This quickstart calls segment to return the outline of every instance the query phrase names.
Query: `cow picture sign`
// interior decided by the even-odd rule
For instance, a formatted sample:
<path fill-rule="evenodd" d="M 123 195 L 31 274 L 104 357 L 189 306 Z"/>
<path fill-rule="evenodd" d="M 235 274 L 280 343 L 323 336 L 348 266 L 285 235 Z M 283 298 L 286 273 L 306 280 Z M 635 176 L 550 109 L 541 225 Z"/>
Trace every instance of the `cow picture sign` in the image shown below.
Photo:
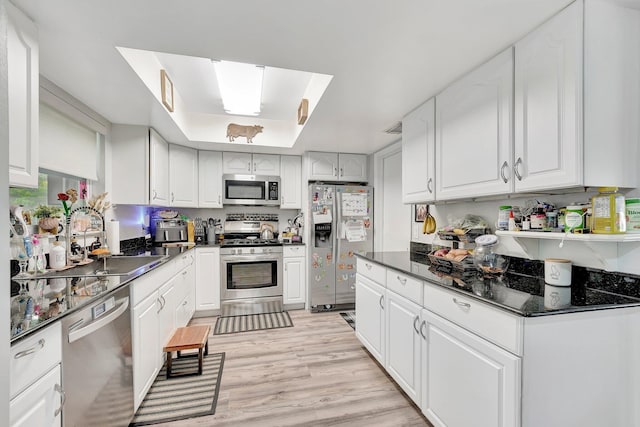
<path fill-rule="evenodd" d="M 234 142 L 235 138 L 240 137 L 246 137 L 246 143 L 253 143 L 252 139 L 259 133 L 263 132 L 263 126 L 255 125 L 251 126 L 247 125 L 240 125 L 232 123 L 227 126 L 227 136 L 230 142 Z"/>

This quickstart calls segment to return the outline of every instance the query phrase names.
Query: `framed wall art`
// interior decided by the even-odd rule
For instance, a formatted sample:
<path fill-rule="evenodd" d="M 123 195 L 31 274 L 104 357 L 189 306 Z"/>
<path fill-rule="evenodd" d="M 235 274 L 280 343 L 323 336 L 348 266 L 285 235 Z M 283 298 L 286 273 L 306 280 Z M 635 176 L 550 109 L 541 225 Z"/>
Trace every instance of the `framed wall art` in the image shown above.
<path fill-rule="evenodd" d="M 414 205 L 414 221 L 417 222 L 423 222 L 427 216 L 428 208 L 427 204 L 418 204 Z"/>
<path fill-rule="evenodd" d="M 175 111 L 174 110 L 173 84 L 169 77 L 164 69 L 161 69 L 161 86 L 162 102 L 167 109 L 171 112 Z"/>

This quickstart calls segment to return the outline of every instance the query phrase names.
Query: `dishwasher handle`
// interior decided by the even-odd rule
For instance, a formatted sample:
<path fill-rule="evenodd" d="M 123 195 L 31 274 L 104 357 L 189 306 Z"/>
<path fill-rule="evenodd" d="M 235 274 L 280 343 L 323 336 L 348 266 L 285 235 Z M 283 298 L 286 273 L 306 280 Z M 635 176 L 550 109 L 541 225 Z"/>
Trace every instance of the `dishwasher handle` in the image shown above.
<path fill-rule="evenodd" d="M 69 332 L 68 335 L 68 342 L 72 343 L 90 334 L 111 322 L 121 315 L 129 306 L 129 297 L 127 297 L 117 300 L 118 304 L 111 312 L 102 316 L 83 327 Z"/>

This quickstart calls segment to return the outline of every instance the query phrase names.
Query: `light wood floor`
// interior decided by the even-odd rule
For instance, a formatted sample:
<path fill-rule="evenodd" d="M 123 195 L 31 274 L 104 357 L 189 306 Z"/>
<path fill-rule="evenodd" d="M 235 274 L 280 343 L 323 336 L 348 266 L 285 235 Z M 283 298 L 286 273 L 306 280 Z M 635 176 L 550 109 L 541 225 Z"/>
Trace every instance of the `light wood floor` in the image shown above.
<path fill-rule="evenodd" d="M 295 327 L 270 330 L 213 336 L 209 340 L 209 352 L 226 352 L 219 398 L 215 415 L 161 424 L 163 426 L 263 426 L 432 426 L 421 413 L 376 363 L 362 346 L 349 326 L 337 312 L 313 314 L 302 310 L 289 311 Z M 192 324 L 215 323 L 215 318 L 193 319 Z"/>

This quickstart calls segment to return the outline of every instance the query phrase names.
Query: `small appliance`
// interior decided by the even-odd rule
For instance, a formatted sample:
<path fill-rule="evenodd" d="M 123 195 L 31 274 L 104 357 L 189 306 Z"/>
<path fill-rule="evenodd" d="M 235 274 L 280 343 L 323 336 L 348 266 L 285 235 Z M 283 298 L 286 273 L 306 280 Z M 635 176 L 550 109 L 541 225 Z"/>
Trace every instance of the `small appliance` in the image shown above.
<path fill-rule="evenodd" d="M 223 192 L 224 190 L 223 204 L 248 205 L 280 205 L 280 178 L 273 176 L 247 175 L 237 175 L 229 174 L 223 176 Z"/>
<path fill-rule="evenodd" d="M 154 237 L 154 244 L 158 245 L 163 243 L 186 242 L 188 238 L 187 227 L 186 221 L 179 219 L 165 219 L 157 218 L 152 223 L 152 228 L 151 232 Z"/>

